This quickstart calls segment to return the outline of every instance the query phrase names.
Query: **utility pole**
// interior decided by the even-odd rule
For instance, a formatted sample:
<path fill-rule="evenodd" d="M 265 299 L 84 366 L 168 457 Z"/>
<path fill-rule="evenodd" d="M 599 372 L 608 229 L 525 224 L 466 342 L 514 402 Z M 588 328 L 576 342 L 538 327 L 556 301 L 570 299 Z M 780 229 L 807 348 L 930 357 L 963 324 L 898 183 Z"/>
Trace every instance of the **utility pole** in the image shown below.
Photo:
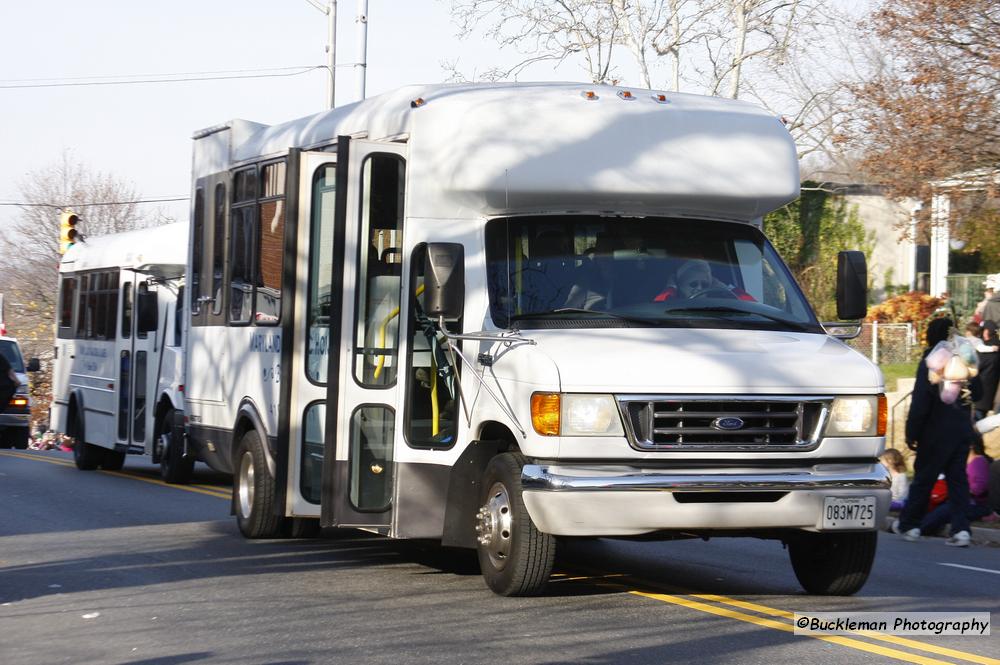
<path fill-rule="evenodd" d="M 306 0 L 312 5 L 327 16 L 327 23 L 328 41 L 326 46 L 328 75 L 327 96 L 327 105 L 329 109 L 333 109 L 335 105 L 335 78 L 336 56 L 336 26 L 337 4 L 336 0 L 327 0 L 325 5 L 316 0 Z"/>
<path fill-rule="evenodd" d="M 356 21 L 358 28 L 358 56 L 355 64 L 357 92 L 358 101 L 364 100 L 366 93 L 366 63 L 367 41 L 367 27 L 368 23 L 367 10 L 368 3 L 367 0 L 358 0 L 358 7 Z"/>

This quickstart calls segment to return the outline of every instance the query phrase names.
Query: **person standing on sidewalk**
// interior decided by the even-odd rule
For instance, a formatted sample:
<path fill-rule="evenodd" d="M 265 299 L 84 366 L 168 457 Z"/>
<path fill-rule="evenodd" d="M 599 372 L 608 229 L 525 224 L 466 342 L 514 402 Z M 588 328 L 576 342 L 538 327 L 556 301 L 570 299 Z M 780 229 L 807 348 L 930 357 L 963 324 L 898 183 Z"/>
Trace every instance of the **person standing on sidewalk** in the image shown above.
<path fill-rule="evenodd" d="M 909 490 L 908 499 L 899 519 L 893 525 L 893 531 L 902 534 L 906 540 L 915 541 L 921 537 L 920 523 L 926 511 L 931 491 L 939 473 L 945 473 L 948 490 L 948 501 L 951 506 L 951 536 L 945 543 L 952 546 L 967 546 L 971 540 L 970 528 L 966 508 L 970 501 L 966 464 L 971 441 L 975 436 L 971 415 L 971 406 L 967 399 L 960 398 L 949 404 L 941 400 L 938 386 L 930 383 L 926 358 L 938 343 L 947 340 L 954 325 L 950 318 L 932 320 L 928 327 L 926 337 L 927 346 L 917 371 L 911 404 L 905 427 L 906 445 L 916 451 L 915 474 Z M 980 390 L 978 376 L 968 382 L 973 401 L 978 399 Z"/>

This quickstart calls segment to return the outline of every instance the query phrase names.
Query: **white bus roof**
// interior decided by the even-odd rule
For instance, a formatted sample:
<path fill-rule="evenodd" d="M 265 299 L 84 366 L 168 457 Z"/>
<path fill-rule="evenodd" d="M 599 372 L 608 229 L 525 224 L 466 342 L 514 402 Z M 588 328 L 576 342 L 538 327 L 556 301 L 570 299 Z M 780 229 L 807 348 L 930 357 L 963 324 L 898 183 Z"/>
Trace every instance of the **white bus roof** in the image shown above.
<path fill-rule="evenodd" d="M 635 214 L 663 214 L 751 221 L 799 197 L 798 157 L 793 140 L 778 118 L 747 102 L 705 96 L 573 83 L 477 84 L 411 86 L 333 110 L 272 126 L 237 120 L 195 135 L 195 179 L 264 157 L 285 154 L 289 148 L 308 149 L 331 145 L 339 134 L 406 141 L 408 145 L 408 189 L 420 195 L 408 197 L 409 217 L 449 218 L 571 211 Z M 585 98 L 587 90 L 597 93 L 594 99 Z"/>
<path fill-rule="evenodd" d="M 160 276 L 178 276 L 184 273 L 187 253 L 188 226 L 187 222 L 177 222 L 149 228 L 101 236 L 87 237 L 85 242 L 78 242 L 65 253 L 60 264 L 60 272 L 73 272 L 117 267 L 147 271 Z"/>

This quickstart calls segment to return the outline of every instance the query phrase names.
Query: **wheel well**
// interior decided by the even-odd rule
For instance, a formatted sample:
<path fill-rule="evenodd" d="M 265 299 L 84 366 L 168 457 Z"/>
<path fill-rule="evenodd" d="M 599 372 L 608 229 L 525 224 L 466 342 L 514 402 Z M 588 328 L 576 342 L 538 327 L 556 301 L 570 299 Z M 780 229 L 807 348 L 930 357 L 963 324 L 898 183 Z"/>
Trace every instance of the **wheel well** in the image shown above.
<path fill-rule="evenodd" d="M 475 514 L 479 507 L 481 478 L 490 460 L 497 455 L 504 452 L 519 452 L 516 437 L 506 425 L 495 421 L 488 421 L 481 426 L 476 440 L 471 441 L 452 468 L 449 480 L 442 545 L 450 546 L 474 548 L 476 544 L 473 528 Z"/>
<path fill-rule="evenodd" d="M 247 432 L 256 429 L 253 421 L 246 413 L 241 413 L 233 430 L 232 441 L 230 448 L 230 454 L 232 466 L 234 473 L 237 468 L 237 463 L 235 457 L 237 453 L 240 441 Z M 265 451 L 267 448 L 266 439 L 263 440 Z"/>

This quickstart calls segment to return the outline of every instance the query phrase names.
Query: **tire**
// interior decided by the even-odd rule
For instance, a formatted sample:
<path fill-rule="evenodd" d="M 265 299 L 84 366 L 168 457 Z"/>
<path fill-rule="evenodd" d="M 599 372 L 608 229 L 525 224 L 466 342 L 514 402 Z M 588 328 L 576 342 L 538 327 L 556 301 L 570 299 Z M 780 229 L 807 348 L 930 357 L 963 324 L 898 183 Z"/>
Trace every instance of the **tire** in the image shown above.
<path fill-rule="evenodd" d="M 160 452 L 160 470 L 161 478 L 166 482 L 172 484 L 189 484 L 192 478 L 195 460 L 193 456 L 184 456 L 183 442 L 173 426 L 174 418 L 174 409 L 169 409 L 164 415 L 159 431 L 161 440 L 165 444 Z"/>
<path fill-rule="evenodd" d="M 73 448 L 73 455 L 75 464 L 78 469 L 88 471 L 97 469 L 104 460 L 104 449 L 85 442 L 85 426 L 83 418 L 78 410 L 73 410 L 72 425 L 69 435 L 74 439 Z"/>
<path fill-rule="evenodd" d="M 243 435 L 239 443 L 234 461 L 234 488 L 235 508 L 239 529 L 246 538 L 254 539 L 280 537 L 283 518 L 274 514 L 272 507 L 276 489 L 275 480 L 268 470 L 264 449 L 256 430 L 251 429 Z"/>
<path fill-rule="evenodd" d="M 864 586 L 873 565 L 877 542 L 877 532 L 824 534 L 804 534 L 788 542 L 791 563 L 796 576 L 802 587 L 810 594 L 847 596 L 856 593 Z"/>
<path fill-rule="evenodd" d="M 523 501 L 520 477 L 525 457 L 516 453 L 504 453 L 492 458 L 483 474 L 481 489 L 481 506 L 476 516 L 477 551 L 481 572 L 488 587 L 500 596 L 523 596 L 538 595 L 544 590 L 553 567 L 556 550 L 555 537 L 540 532 L 530 519 Z"/>
<path fill-rule="evenodd" d="M 112 471 L 118 471 L 123 468 L 126 458 L 126 453 L 108 449 L 105 449 L 100 466 L 102 469 Z"/>

